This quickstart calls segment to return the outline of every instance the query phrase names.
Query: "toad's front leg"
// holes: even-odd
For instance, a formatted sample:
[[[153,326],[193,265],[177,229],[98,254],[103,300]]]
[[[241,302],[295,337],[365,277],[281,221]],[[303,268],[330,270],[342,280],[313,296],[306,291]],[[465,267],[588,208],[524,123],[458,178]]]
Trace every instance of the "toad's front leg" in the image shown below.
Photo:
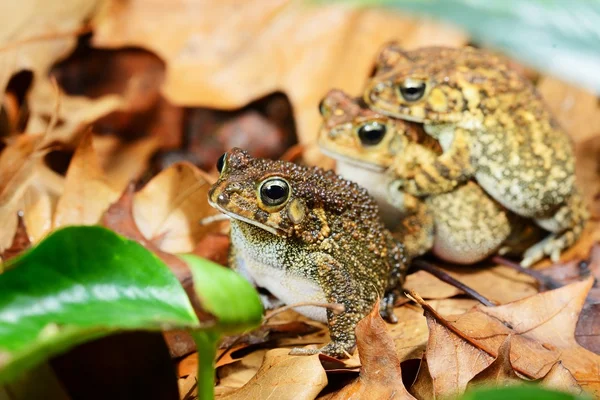
[[[397,156],[392,169],[398,179],[402,181],[403,190],[415,196],[423,196],[447,193],[472,177],[475,171],[472,161],[472,156],[470,147],[471,135],[465,130],[458,128],[454,130],[452,141],[448,143],[447,148],[441,155],[437,155],[430,150],[416,144],[409,145],[404,153]]]
[[[356,345],[355,328],[358,322],[365,316],[369,309],[375,302],[376,294],[373,299],[363,299],[361,294],[365,292],[358,288],[345,267],[328,255],[321,255],[313,255],[314,270],[317,275],[318,282],[323,291],[328,302],[341,304],[345,307],[343,312],[336,314],[331,309],[327,309],[327,318],[330,331],[331,342],[319,349],[299,348],[293,349],[290,354],[299,355],[305,355],[321,353],[338,358],[345,358],[350,357]]]

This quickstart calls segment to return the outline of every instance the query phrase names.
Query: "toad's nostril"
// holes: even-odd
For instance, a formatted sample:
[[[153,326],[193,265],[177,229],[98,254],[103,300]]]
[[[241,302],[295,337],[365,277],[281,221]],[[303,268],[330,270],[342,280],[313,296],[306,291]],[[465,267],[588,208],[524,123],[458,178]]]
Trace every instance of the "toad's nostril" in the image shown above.
[[[242,189],[241,185],[237,183],[231,183],[226,187],[225,191],[228,195],[233,194],[237,194],[241,193]]]

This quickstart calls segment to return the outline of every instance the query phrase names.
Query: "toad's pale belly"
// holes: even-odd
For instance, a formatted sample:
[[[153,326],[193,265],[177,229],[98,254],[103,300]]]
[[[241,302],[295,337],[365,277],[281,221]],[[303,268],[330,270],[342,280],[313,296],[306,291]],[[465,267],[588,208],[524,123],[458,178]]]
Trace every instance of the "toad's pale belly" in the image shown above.
[[[257,286],[265,288],[280,300],[286,304],[293,304],[309,301],[323,303],[327,302],[324,292],[315,281],[293,274],[281,268],[277,268],[238,256],[237,263],[238,272],[240,273]],[[327,322],[327,318],[325,308],[310,306],[300,307],[294,309],[309,318],[322,322]]]

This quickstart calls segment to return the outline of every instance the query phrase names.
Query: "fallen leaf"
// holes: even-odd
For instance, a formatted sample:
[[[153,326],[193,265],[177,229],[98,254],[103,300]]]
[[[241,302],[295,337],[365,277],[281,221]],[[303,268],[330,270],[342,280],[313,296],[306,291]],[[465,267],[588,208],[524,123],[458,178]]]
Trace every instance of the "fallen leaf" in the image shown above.
[[[218,213],[207,201],[208,191],[214,179],[210,176],[189,163],[177,163],[162,172],[151,180],[143,189],[136,193],[134,200],[133,213],[135,222],[144,237],[153,242],[162,250],[171,253],[191,252],[196,246],[197,242],[209,232],[217,232],[222,223],[215,223],[208,225],[203,225],[199,222],[204,218]]]
[[[565,368],[561,361],[556,362],[550,370],[543,378],[538,381],[540,384],[550,388],[579,395],[584,391],[577,382],[569,370]]]
[[[219,399],[257,399],[261,398],[286,399],[314,399],[327,384],[327,376],[320,363],[318,355],[306,356],[289,356],[289,349],[276,349],[268,351],[265,355],[264,361],[257,373],[244,386],[232,393],[219,397]]]
[[[328,88],[337,87],[349,93],[358,94],[371,71],[375,55],[383,43],[392,40],[400,40],[402,45],[411,48],[423,45],[460,45],[466,42],[465,34],[425,19],[410,19],[386,10],[353,8],[345,4],[310,5],[290,0],[280,0],[266,3],[258,1],[240,2],[236,1],[206,2],[199,0],[192,1],[148,2],[141,0],[125,2],[114,0],[106,2],[106,6],[94,21],[95,29],[93,44],[99,47],[139,46],[154,51],[168,64],[163,92],[167,99],[178,105],[211,107],[225,109],[239,108],[253,100],[277,91],[283,91],[289,98],[295,114],[299,140],[305,144],[314,142],[320,121],[317,105]],[[160,30],[155,23],[156,14],[161,16]]]
[[[428,356],[424,355],[421,361],[417,375],[413,383],[410,388],[410,392],[413,396],[419,400],[424,400],[435,399],[434,387],[434,383],[430,372],[428,366],[427,357]]]
[[[559,359],[584,389],[594,395],[600,394],[600,357],[580,346],[574,337],[577,320],[593,282],[592,277],[582,281],[497,307],[478,306],[451,322],[451,326],[473,345],[492,355],[496,356],[496,350],[508,335],[512,335],[512,364],[516,371],[530,378],[542,378]]]
[[[170,253],[162,251],[158,246],[144,237],[133,219],[133,185],[130,185],[123,193],[120,198],[109,207],[103,215],[101,224],[128,238],[136,241],[161,258],[187,290],[192,288],[192,277],[191,272],[183,260]]]
[[[511,348],[511,336],[509,335],[501,345],[497,352],[499,354],[494,361],[471,379],[467,387],[468,388],[478,385],[505,386],[511,385],[517,383],[522,383],[523,381],[516,373],[513,368],[510,360]]]
[[[13,73],[24,69],[31,70],[38,79],[43,79],[54,62],[67,54],[75,47],[77,35],[80,31],[83,22],[91,16],[100,1],[76,0],[69,0],[60,3],[48,2],[37,0],[26,0],[18,2],[3,2],[0,9],[1,22],[0,27],[0,92],[4,93],[5,86]]]
[[[100,167],[94,149],[92,135],[89,133],[84,135],[72,159],[67,172],[64,192],[58,201],[54,218],[53,228],[69,225],[93,225],[99,222],[103,214],[113,202],[117,200],[123,188],[114,188],[105,178],[104,173]]]
[[[22,201],[30,186],[34,185],[35,179],[39,170],[47,169],[43,164],[43,158],[49,149],[43,145],[43,134],[22,134],[10,139],[8,145],[0,155],[0,219],[3,225],[0,231],[0,252],[11,245],[17,226],[17,212],[23,208]]]
[[[137,181],[148,168],[150,158],[158,147],[158,140],[154,137],[147,137],[131,142],[124,143],[115,136],[104,135],[102,136],[94,136],[94,145],[100,165],[105,174],[106,179],[114,186],[118,188],[125,188],[131,181]]]
[[[599,302],[594,304],[586,304],[580,314],[575,333],[575,337],[578,343],[585,348],[597,354],[600,354],[600,306]]]
[[[11,245],[3,250],[0,254],[0,274],[3,269],[2,263],[19,254],[24,250],[30,247],[31,244],[27,235],[26,229],[24,224],[22,218],[18,217],[18,224]]]
[[[424,306],[424,312],[429,329],[429,338],[426,351],[428,376],[420,370],[417,379],[413,385],[415,388],[414,393],[424,394],[432,392],[434,398],[453,396],[463,394],[470,380],[493,362],[493,357],[489,354],[465,340],[457,330],[429,306]],[[413,291],[413,297],[416,296]]]
[[[436,265],[442,266],[443,270],[456,279],[475,290],[490,300],[501,304],[520,299],[538,293],[535,280],[529,276],[507,267],[501,266],[480,264],[473,266],[467,266],[453,265],[437,262]],[[406,278],[405,289],[414,291],[426,299],[442,299],[455,296],[464,292],[438,279],[425,271],[417,271]]]
[[[231,393],[245,385],[254,377],[259,369],[264,364],[265,354],[269,351],[263,349],[251,353],[245,356],[240,360],[225,365],[217,368],[216,373],[218,381],[218,384],[215,388],[215,393],[217,398],[221,394]]]
[[[353,382],[346,386],[330,399],[415,399],[407,391],[402,381],[402,373],[394,342],[388,333],[386,325],[379,313],[379,300],[371,312],[357,324],[356,333],[357,345],[361,363],[360,375]]]

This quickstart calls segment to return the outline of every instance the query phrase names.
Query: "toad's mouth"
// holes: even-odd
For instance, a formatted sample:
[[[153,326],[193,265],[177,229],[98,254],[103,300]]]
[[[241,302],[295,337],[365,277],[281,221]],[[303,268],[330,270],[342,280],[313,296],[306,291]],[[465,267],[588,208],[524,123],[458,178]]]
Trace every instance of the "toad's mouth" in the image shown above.
[[[228,216],[232,219],[246,223],[257,227],[264,230],[277,236],[287,236],[283,230],[277,229],[267,225],[263,224],[251,219],[230,211],[216,203],[209,197],[208,201],[209,205],[216,209],[220,212]]]
[[[360,160],[347,156],[340,154],[328,149],[323,146],[320,147],[321,152],[330,157],[338,161],[346,162],[347,163],[364,169],[379,173],[383,173],[386,169],[385,167],[372,163],[365,161]]]

